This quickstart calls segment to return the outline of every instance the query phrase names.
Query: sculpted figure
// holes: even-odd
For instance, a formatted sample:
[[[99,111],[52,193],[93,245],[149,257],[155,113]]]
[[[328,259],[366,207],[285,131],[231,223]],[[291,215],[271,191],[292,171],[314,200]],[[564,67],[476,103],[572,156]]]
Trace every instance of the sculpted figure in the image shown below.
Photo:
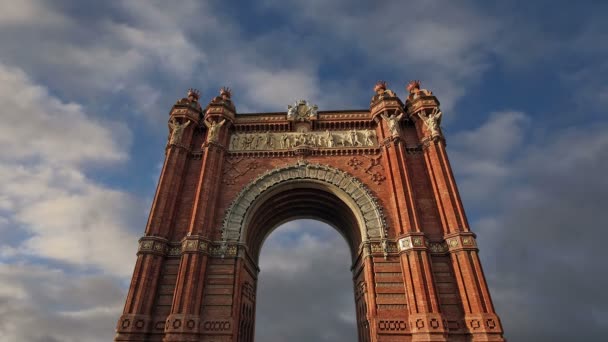
[[[359,141],[358,135],[356,130],[352,129],[353,130],[349,131],[350,139],[349,139],[353,147],[354,146],[358,146],[363,144]]]
[[[295,119],[296,115],[297,115],[298,105],[292,106],[293,105],[288,105],[287,119],[290,120]]]
[[[387,122],[390,132],[393,137],[396,137],[400,135],[400,131],[399,122],[402,118],[404,114],[402,113],[398,115],[397,114],[398,110],[395,110],[394,114],[390,116],[385,115],[387,114],[382,113],[381,115]]]
[[[269,149],[273,148],[274,142],[274,138],[270,132],[267,132],[265,137],[265,141],[264,141],[267,148]]]
[[[169,144],[177,144],[181,142],[182,134],[183,136],[183,131],[190,123],[189,119],[183,124],[179,124],[175,119],[173,117],[169,123],[169,126],[172,132]]]
[[[265,141],[265,137],[262,135],[260,134],[256,136],[256,148],[254,149],[263,149],[264,147]]]
[[[442,112],[440,111],[438,107],[435,107],[431,113],[425,116],[421,114],[423,112],[419,112],[418,115],[424,122],[432,137],[440,134],[439,131],[439,127],[441,120],[442,116]]]
[[[247,135],[243,137],[243,140],[242,145],[243,150],[249,150],[252,148],[252,144],[254,139],[252,136],[248,135]]]
[[[326,141],[327,147],[334,147],[334,138],[332,134],[329,130],[326,130]]]
[[[216,142],[218,138],[219,129],[223,126],[226,120],[225,119],[218,123],[217,121],[209,122],[205,120],[204,123],[207,126],[208,130],[208,137],[207,141],[210,142]]]
[[[376,137],[375,132],[374,130],[365,130],[364,133],[365,140],[364,141],[364,145],[369,146],[373,146],[374,144],[373,139]]]
[[[309,108],[307,115],[308,114],[309,119],[313,119],[317,118],[318,112],[317,114],[318,106],[316,105],[314,105],[310,107]]]
[[[239,145],[240,139],[238,135],[234,134],[231,136],[230,149],[233,150],[237,150],[239,149]]]
[[[336,134],[336,135],[338,138],[338,145],[345,147],[347,146],[348,141],[343,134]]]

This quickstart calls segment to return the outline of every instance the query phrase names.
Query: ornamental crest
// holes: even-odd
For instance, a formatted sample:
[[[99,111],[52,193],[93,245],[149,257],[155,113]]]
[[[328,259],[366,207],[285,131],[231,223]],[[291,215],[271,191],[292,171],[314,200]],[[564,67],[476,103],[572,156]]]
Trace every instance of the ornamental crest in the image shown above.
[[[309,105],[307,101],[303,100],[297,100],[294,105],[288,105],[287,119],[291,121],[308,121],[317,119],[317,109],[318,109],[317,105]]]

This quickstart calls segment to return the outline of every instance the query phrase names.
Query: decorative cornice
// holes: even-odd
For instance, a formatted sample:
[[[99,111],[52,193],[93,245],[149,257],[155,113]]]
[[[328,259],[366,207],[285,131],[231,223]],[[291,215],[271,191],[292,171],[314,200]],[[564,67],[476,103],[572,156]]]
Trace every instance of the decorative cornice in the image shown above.
[[[199,236],[187,236],[182,241],[177,243],[169,241],[163,238],[151,236],[144,236],[139,241],[138,254],[153,254],[172,257],[180,256],[183,254],[190,254],[194,253],[205,254],[214,257],[236,257],[239,250],[239,246],[235,244],[225,244],[221,242],[212,242]]]
[[[145,236],[139,239],[139,245],[137,254],[154,254],[163,256],[167,254],[169,248],[168,245],[169,243],[167,239],[161,237],[151,236]]]
[[[398,239],[399,252],[404,252],[412,250],[427,250],[433,254],[441,254],[443,255],[449,252],[466,249],[471,250],[476,250],[477,246],[474,234],[469,232],[464,232],[447,235],[444,240],[436,241],[432,241],[428,239],[421,233],[413,233],[412,234]]]
[[[415,249],[420,249],[424,250],[427,248],[425,239],[423,233],[419,233],[403,237],[398,240],[398,246],[400,252],[407,251]]]

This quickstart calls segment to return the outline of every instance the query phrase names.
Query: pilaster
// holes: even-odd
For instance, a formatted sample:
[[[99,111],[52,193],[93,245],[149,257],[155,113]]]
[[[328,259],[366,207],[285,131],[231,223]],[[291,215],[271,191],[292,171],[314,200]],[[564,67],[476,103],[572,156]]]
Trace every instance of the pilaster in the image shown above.
[[[180,100],[174,105],[170,113],[169,126],[169,140],[166,147],[166,155],[146,228],[145,235],[141,239],[134,272],[122,316],[118,319],[115,341],[144,341],[147,333],[151,330],[153,322],[152,314],[154,301],[157,292],[161,269],[163,264],[173,219],[177,196],[181,187],[184,171],[191,148],[191,143],[194,130],[201,115],[201,109],[198,103],[198,94],[196,90],[190,89],[187,97]]]
[[[205,246],[206,242],[214,238],[212,230],[216,211],[222,166],[226,149],[229,139],[229,130],[234,120],[235,109],[230,98],[230,89],[222,88],[219,96],[214,98],[206,108],[203,123],[206,128],[206,136],[205,141],[201,147],[202,153],[202,163],[187,236],[184,239],[185,246],[184,251],[190,251],[189,246],[194,249],[190,252],[183,253],[180,262],[178,278],[170,315],[167,319],[164,342],[195,341],[200,337],[202,326],[201,314],[203,297],[205,292],[203,287],[208,260],[207,255],[198,247]]]
[[[419,138],[422,144],[426,163],[444,233],[444,238],[448,247],[457,284],[465,315],[465,324],[472,336],[473,341],[504,341],[502,328],[493,306],[478,255],[478,251],[474,235],[470,230],[446,151],[446,142],[440,127],[441,119],[443,114],[439,108],[439,102],[431,92],[425,89],[421,89],[419,81],[412,81],[408,86],[409,94],[406,104],[409,117],[415,122]]]
[[[386,89],[387,83],[380,81],[375,86],[376,95],[372,98],[371,111],[372,115],[380,125],[379,139],[382,143],[384,155],[385,169],[389,171],[389,181],[394,207],[393,213],[396,220],[395,234],[400,237],[399,244],[409,242],[409,247],[401,249],[400,257],[402,269],[407,289],[406,294],[409,308],[410,328],[414,341],[446,341],[445,325],[441,315],[431,269],[430,257],[426,250],[424,234],[419,224],[420,220],[414,205],[414,193],[408,168],[401,121],[405,118],[402,102],[396,97],[392,91]],[[416,244],[421,241],[421,245]]]

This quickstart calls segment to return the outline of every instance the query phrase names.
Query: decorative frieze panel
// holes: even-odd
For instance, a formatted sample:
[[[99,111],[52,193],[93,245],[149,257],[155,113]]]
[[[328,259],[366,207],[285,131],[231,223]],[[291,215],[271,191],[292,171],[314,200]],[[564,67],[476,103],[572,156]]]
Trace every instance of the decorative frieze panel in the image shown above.
[[[229,151],[255,151],[278,150],[289,150],[294,149],[300,146],[306,146],[316,148],[333,148],[358,147],[372,147],[378,144],[376,134],[374,130],[357,130],[353,129],[345,131],[332,131],[288,132],[243,133],[233,133],[230,140]]]

